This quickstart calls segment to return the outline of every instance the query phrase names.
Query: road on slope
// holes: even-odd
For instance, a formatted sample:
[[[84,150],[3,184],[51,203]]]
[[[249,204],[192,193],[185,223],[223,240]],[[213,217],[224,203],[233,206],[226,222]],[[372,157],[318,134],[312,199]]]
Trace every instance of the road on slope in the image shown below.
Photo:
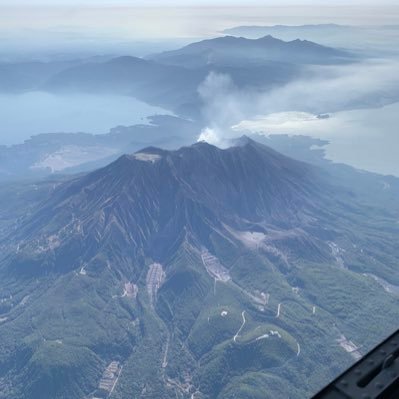
[[[239,329],[233,338],[233,341],[236,342],[237,338],[238,337],[246,322],[245,315],[245,311],[242,312],[242,317],[243,321]]]

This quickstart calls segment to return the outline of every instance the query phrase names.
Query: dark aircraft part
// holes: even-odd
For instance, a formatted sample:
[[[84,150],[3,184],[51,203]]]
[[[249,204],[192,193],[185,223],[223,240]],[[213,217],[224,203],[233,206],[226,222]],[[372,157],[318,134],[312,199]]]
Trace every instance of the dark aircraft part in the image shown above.
[[[399,330],[398,330],[355,364],[311,399],[399,399]]]

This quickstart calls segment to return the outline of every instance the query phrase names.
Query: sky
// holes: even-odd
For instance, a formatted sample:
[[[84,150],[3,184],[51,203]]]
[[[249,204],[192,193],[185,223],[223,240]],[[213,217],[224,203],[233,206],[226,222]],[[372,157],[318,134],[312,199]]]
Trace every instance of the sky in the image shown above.
[[[215,35],[223,29],[239,25],[263,25],[286,24],[290,25],[328,23],[351,24],[370,24],[375,25],[399,23],[399,7],[385,6],[380,2],[378,7],[365,6],[360,8],[356,6],[333,7],[332,4],[342,4],[341,0],[335,0],[326,6],[315,6],[325,1],[313,0],[314,6],[285,6],[280,0],[263,1],[253,0],[253,4],[262,3],[259,7],[227,7],[227,4],[238,5],[244,2],[220,0],[212,3],[214,7],[207,7],[205,1],[185,0],[184,7],[162,7],[155,4],[171,5],[171,2],[137,1],[115,0],[114,7],[99,6],[100,1],[82,0],[51,0],[51,7],[36,7],[41,0],[12,0],[13,7],[0,7],[0,39],[7,34],[22,35],[24,40],[29,39],[33,33],[44,32],[49,40],[53,39],[48,33],[56,35],[66,34],[79,36],[92,35],[96,38],[102,35],[124,38],[129,40],[136,39],[195,37]],[[11,0],[0,0],[0,5],[11,4]],[[290,3],[300,4],[298,0],[285,0]],[[115,7],[122,4],[130,6],[126,8]],[[140,7],[151,3],[154,7]],[[78,7],[64,7],[73,5]],[[349,4],[351,0],[344,2]],[[102,0],[104,4],[109,3]]]
[[[249,0],[245,1],[241,0],[0,0],[0,5],[21,6],[19,5],[30,6],[41,5],[54,6],[58,5],[65,6],[99,6],[103,5],[112,6],[130,6],[134,7],[139,6],[214,6],[248,6],[252,5],[265,7],[270,6],[288,6],[292,5],[296,6],[301,5],[325,6],[327,2],[323,0]],[[374,0],[332,0],[328,2],[329,6],[342,5],[385,5],[393,5],[397,4],[397,0],[380,0],[377,2]]]
[[[22,35],[29,40],[30,36],[39,32],[56,35],[69,34],[68,40],[74,34],[79,36],[90,35],[97,39],[103,36],[124,38],[128,40],[139,39],[177,38],[188,37],[194,38],[214,35],[224,29],[239,25],[268,25],[281,24],[294,25],[327,23],[350,24],[388,25],[399,24],[399,0],[302,0],[89,0],[0,0],[0,40],[6,33],[11,34]]]
[[[58,47],[62,50],[62,42],[85,41],[112,40],[133,41],[184,38],[194,38],[216,36],[224,29],[239,25],[270,25],[281,24],[294,25],[327,23],[350,24],[388,25],[399,24],[399,7],[398,0],[323,0],[98,0],[0,0],[0,45],[3,49],[23,46],[37,50],[37,47]]]

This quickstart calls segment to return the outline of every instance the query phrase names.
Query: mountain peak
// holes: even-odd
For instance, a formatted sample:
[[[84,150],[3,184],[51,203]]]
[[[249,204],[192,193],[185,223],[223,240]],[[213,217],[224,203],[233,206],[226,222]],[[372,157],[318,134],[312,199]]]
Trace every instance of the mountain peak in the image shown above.
[[[284,156],[244,136],[238,140],[239,145],[222,150],[203,141],[171,152],[150,146],[130,155],[125,155],[106,167],[64,184],[26,226],[27,231],[33,232],[36,237],[57,233],[71,223],[71,213],[81,224],[76,236],[72,234],[68,241],[62,242],[63,246],[76,245],[75,239],[88,241],[93,251],[113,240],[120,242],[129,247],[136,256],[166,257],[171,249],[189,233],[197,246],[206,245],[209,235],[223,230],[223,223],[230,226],[249,222],[290,225],[301,217],[302,210],[311,206],[316,175],[312,167]],[[42,217],[45,213],[48,223],[42,225]],[[52,231],[47,230],[50,224]],[[86,234],[81,237],[82,230]]]
[[[254,40],[264,42],[268,42],[266,41],[273,42],[284,42],[284,41],[275,37],[270,34],[269,34],[257,39],[252,39]],[[252,40],[250,39],[249,39],[247,40]]]

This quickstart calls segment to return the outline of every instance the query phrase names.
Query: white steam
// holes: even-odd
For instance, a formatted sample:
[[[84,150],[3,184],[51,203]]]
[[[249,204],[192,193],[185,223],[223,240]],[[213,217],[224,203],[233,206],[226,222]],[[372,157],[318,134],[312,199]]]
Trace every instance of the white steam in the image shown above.
[[[229,75],[210,72],[207,77],[198,89],[199,94],[205,105],[203,109],[203,116],[208,123],[207,127],[203,129],[197,141],[205,141],[223,148],[229,138],[227,132],[232,125],[234,121],[244,120],[246,115],[244,111],[245,104],[239,102],[237,96],[239,90],[234,84]]]
[[[266,91],[239,89],[228,75],[211,72],[198,89],[204,104],[203,113],[207,126],[200,134],[199,139],[221,147],[228,146],[232,139],[249,132],[256,132],[264,134],[301,134],[330,140],[331,144],[327,149],[327,154],[332,159],[377,172],[399,175],[399,166],[395,149],[399,147],[399,137],[394,127],[399,124],[399,62],[395,60],[375,60],[371,61],[340,66],[314,67],[308,69],[305,77],[273,90]],[[325,119],[316,118],[320,114],[329,114],[331,118]]]

